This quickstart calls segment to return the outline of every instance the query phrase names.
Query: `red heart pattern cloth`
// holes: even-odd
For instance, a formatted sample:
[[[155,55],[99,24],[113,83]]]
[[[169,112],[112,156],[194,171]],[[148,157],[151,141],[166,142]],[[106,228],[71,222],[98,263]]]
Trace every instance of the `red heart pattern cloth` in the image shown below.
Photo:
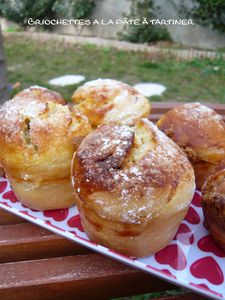
[[[201,195],[196,192],[191,205],[185,218],[181,224],[173,240],[169,245],[154,255],[146,258],[138,259],[132,257],[128,257],[90,241],[87,237],[84,231],[81,223],[80,216],[75,206],[68,209],[64,209],[44,212],[32,210],[22,205],[16,198],[6,178],[0,176],[0,207],[27,219],[43,227],[48,228],[53,231],[92,249],[145,271],[158,276],[175,284],[188,288],[215,299],[225,299],[225,253],[220,250],[214,242],[203,224],[203,216],[201,206]]]

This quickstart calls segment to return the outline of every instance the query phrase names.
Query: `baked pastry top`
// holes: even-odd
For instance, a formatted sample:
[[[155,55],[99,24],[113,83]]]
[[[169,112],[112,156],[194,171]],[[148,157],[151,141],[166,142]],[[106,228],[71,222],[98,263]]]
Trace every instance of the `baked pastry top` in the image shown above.
[[[103,124],[114,123],[122,125],[132,125],[138,119],[142,117],[146,117],[149,115],[151,107],[149,101],[134,88],[122,82],[110,79],[98,79],[86,83],[75,91],[72,97],[72,100],[78,110],[88,117],[93,127]]]
[[[110,247],[123,253],[136,256],[150,255],[165,246],[173,237],[187,210],[195,189],[193,169],[187,158],[179,147],[163,133],[159,131],[155,125],[146,119],[141,119],[131,126],[109,124],[100,126],[83,140],[74,156],[72,167],[72,179],[78,208],[81,214],[81,218],[85,231],[92,240]]]
[[[192,169],[186,170],[190,165],[187,159],[176,145],[159,131],[155,132],[155,126],[147,120],[141,119],[133,129],[126,126],[115,126],[105,125],[101,126],[93,133],[87,136],[77,151],[75,165],[74,174],[75,186],[80,197],[90,204],[94,210],[104,218],[110,218],[111,220],[132,223],[146,222],[149,218],[153,218],[173,197],[177,189],[181,182],[181,177],[183,182],[191,180],[193,176]]]
[[[162,130],[170,137],[187,151],[193,159],[212,160],[219,160],[224,157],[225,149],[225,124],[221,116],[211,109],[199,103],[191,103],[179,106],[171,110],[161,117],[157,125]]]
[[[169,111],[161,117],[157,124],[160,130],[164,132],[176,143],[183,149],[192,163],[195,170],[196,178],[198,187],[201,187],[205,179],[214,172],[224,166],[225,162],[225,124],[221,116],[211,109],[199,103],[189,103],[177,107]]]
[[[26,173],[35,175],[36,172],[42,174],[42,176],[54,176],[59,177],[64,176],[63,171],[69,168],[71,158],[75,148],[73,143],[73,139],[84,137],[91,129],[87,119],[78,112],[70,109],[66,106],[50,101],[42,102],[36,99],[30,99],[28,102],[26,97],[16,97],[18,98],[5,102],[0,108],[0,149],[1,147],[0,159],[1,165],[14,173],[20,173],[20,176],[26,176]],[[61,173],[57,174],[59,168],[61,169]]]
[[[35,85],[21,91],[14,96],[13,99],[17,99],[21,98],[29,100],[29,99],[33,99],[38,100],[41,102],[51,101],[62,105],[66,104],[66,102],[62,96],[58,93],[54,91],[48,89],[44,87],[42,87]]]

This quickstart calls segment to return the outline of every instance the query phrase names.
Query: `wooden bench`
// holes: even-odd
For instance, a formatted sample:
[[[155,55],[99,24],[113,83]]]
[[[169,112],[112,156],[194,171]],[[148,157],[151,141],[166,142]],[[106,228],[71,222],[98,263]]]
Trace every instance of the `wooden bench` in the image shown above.
[[[109,299],[115,297],[126,296],[174,289],[175,287],[168,283],[162,280],[140,271],[136,270],[91,251],[65,239],[4,211],[0,209],[0,299],[5,300],[35,300],[92,299]],[[160,115],[172,107],[176,106],[178,103],[153,103],[152,112],[150,119],[156,121]],[[204,298],[187,291],[187,293],[171,297],[160,298],[166,300],[195,300]],[[213,108],[225,118],[225,105],[217,104],[208,105]]]

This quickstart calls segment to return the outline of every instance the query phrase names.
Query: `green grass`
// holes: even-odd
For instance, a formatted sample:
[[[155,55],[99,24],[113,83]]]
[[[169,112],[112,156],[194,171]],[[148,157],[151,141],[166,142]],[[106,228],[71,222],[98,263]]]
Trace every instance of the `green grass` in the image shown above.
[[[112,300],[144,300],[157,299],[162,297],[166,297],[175,296],[180,294],[184,294],[187,292],[183,289],[177,288],[178,289],[169,290],[162,292],[156,292],[140,295],[136,295],[128,297],[123,297],[111,299]]]
[[[162,96],[157,96],[150,98],[154,101],[189,101],[218,102],[225,103],[225,59],[219,58],[214,60],[206,59],[195,59],[191,61],[178,61],[174,58],[138,52],[132,52],[122,51],[111,48],[98,48],[94,45],[89,44],[84,46],[77,45],[71,46],[66,46],[59,42],[39,42],[20,37],[13,36],[9,36],[4,39],[5,50],[8,67],[8,78],[10,83],[13,84],[17,82],[21,83],[20,89],[36,84],[51,88],[47,83],[49,79],[66,74],[81,74],[85,76],[87,81],[98,78],[112,78],[120,80],[132,85],[139,82],[156,82],[164,85],[168,88]],[[59,88],[51,87],[62,93],[68,101],[77,86],[73,86]]]

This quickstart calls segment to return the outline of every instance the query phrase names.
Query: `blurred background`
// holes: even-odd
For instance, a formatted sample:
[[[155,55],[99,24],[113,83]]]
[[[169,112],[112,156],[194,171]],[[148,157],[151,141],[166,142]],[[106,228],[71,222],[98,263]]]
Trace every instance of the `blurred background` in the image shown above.
[[[61,92],[68,101],[75,89],[86,81],[98,78],[111,78],[123,81],[134,86],[153,101],[177,101],[184,102],[193,101],[225,103],[225,1],[217,0],[101,0],[1,0],[0,5],[1,25],[2,37],[0,43],[0,88],[2,100],[9,98],[18,91],[31,85],[40,85]],[[142,24],[142,20],[181,20],[179,19],[192,20],[193,24],[181,25]],[[62,21],[57,25],[50,25],[48,20],[64,20],[74,19],[77,23],[63,25]],[[141,24],[136,25],[127,21],[136,19],[141,20]],[[83,25],[88,19],[91,25]],[[28,19],[32,19],[32,24],[28,24]]]

